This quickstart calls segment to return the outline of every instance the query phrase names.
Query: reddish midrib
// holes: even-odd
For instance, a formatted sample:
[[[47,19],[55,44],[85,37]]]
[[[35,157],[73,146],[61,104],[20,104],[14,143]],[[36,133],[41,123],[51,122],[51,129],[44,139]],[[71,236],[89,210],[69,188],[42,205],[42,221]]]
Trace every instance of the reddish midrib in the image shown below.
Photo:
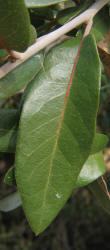
[[[66,93],[65,99],[64,102],[63,110],[62,111],[59,125],[57,133],[57,138],[58,138],[60,131],[63,120],[65,110],[69,94],[71,86],[75,71],[76,67],[80,54],[80,53],[84,39],[83,37],[81,42],[80,45],[80,46],[78,50],[78,51],[74,64],[70,78],[68,86]]]
[[[72,83],[72,79],[73,79],[76,66],[77,63],[79,58],[80,52],[82,45],[84,39],[82,39],[80,46],[78,50],[78,51],[75,61],[71,75],[68,86],[66,93],[64,104],[63,110],[62,111],[60,120],[56,135],[56,139],[52,154],[51,160],[50,162],[50,166],[47,182],[45,188],[45,190],[43,200],[42,211],[43,211],[45,207],[46,195],[50,179],[53,166],[53,162],[57,147],[58,140],[60,132],[61,127],[62,125],[65,109],[67,102],[70,89]],[[40,223],[40,224],[39,228],[41,229],[42,219],[43,221],[43,216],[41,216]],[[40,229],[39,232],[35,235],[38,235],[40,231]]]
[[[6,46],[1,38],[0,37],[0,42],[4,49],[10,54],[10,51]]]

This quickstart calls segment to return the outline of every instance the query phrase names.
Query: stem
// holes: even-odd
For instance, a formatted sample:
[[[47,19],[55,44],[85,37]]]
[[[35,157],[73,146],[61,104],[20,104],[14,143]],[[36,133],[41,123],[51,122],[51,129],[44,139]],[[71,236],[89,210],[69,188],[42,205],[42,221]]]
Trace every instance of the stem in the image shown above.
[[[43,49],[53,42],[60,38],[63,35],[67,33],[73,29],[77,27],[83,23],[86,23],[93,19],[96,14],[110,1],[108,0],[99,0],[95,3],[85,11],[78,16],[76,17],[72,20],[56,30],[44,36],[39,38],[33,45],[29,47],[25,53],[20,53],[13,51],[13,56],[18,59],[15,63],[11,64],[13,63],[9,62],[4,65],[0,68],[0,79],[3,77],[18,66],[27,60],[35,54]]]

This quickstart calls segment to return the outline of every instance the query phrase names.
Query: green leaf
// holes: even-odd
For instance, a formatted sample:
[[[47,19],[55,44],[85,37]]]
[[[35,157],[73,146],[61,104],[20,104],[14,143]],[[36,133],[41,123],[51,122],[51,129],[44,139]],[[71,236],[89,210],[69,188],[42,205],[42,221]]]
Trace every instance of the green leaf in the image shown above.
[[[38,28],[39,24],[40,24],[44,21],[43,20],[47,21],[45,20],[52,20],[56,17],[54,17],[54,13],[53,8],[50,7],[52,6],[46,6],[46,7],[30,9],[30,13],[31,21],[36,28],[36,24]]]
[[[95,181],[89,185],[88,186],[91,191],[95,197],[100,206],[108,213],[110,214],[110,199],[101,187],[100,182],[100,177],[99,180]]]
[[[82,5],[77,7],[69,8],[63,10],[58,12],[57,18],[57,22],[62,25],[63,25],[68,22],[72,19],[74,18],[82,12],[89,7],[90,3],[86,3]]]
[[[9,97],[13,95],[22,89],[35,77],[42,67],[43,63],[43,55],[42,53],[38,53],[28,60],[27,61],[23,63],[18,67],[6,75],[4,78],[0,79],[0,99],[4,99]]]
[[[75,2],[72,0],[67,0],[69,1],[62,2],[58,4],[55,6],[54,7],[55,10],[60,11],[68,8],[72,8],[76,6]]]
[[[14,152],[15,150],[16,140],[17,132],[17,127],[19,116],[18,110],[12,109],[0,109],[0,152]]]
[[[37,33],[35,28],[32,24],[30,27],[30,29],[31,35],[29,45],[32,45],[35,41],[37,37]]]
[[[110,28],[110,19],[109,12],[107,7],[105,7],[95,16],[93,24],[91,31],[91,33],[95,36],[96,42],[98,42],[103,39],[106,35],[108,31]]]
[[[105,173],[105,166],[103,156],[101,152],[98,151],[100,151],[104,148],[108,140],[107,136],[106,136],[102,134],[96,134],[94,138],[92,147],[91,154],[93,153],[96,155],[93,155],[89,156],[89,157],[85,163],[79,175],[76,183],[76,187],[87,185],[92,182],[96,180],[98,178]],[[4,181],[8,184],[11,185],[16,185],[15,175],[15,171],[14,167],[11,167],[7,173],[6,173]],[[16,144],[15,147],[16,149]],[[99,138],[99,142],[98,140]]]
[[[13,210],[20,206],[21,204],[21,202],[20,197],[18,192],[16,192],[14,193],[10,195],[9,195],[1,200],[0,201],[0,211],[4,212],[8,212]]]
[[[13,167],[11,167],[6,174],[4,180],[5,183],[9,185],[13,185],[16,186],[15,174],[15,170],[14,172],[15,168]]]
[[[79,175],[76,183],[76,187],[78,187],[82,186],[87,185],[92,182],[99,178],[101,176],[105,173],[105,165],[103,155],[100,151],[103,150],[106,145],[108,141],[108,137],[102,134],[100,134],[96,133],[93,142],[91,152],[91,154],[85,163]]]
[[[97,133],[96,134],[93,141],[91,152],[91,154],[95,154],[100,151],[104,149],[108,142],[108,137],[106,135]]]
[[[25,0],[25,5],[26,3],[27,8],[32,8],[41,7],[57,4],[68,0]]]
[[[2,61],[2,57],[3,58],[7,56],[8,56],[8,52],[4,49],[0,49],[0,65],[1,67],[4,63],[4,61]]]
[[[94,181],[98,178],[105,173],[105,167],[103,155],[101,152],[100,152],[95,155],[93,155],[89,156],[89,157],[85,163],[81,171],[79,176],[78,177],[76,184],[76,187],[80,187],[86,185],[87,185]]]
[[[28,11],[25,5],[24,0],[4,0],[6,1],[2,0],[0,2],[0,38],[5,45],[8,49],[23,52],[26,50],[29,45],[30,37],[30,20],[29,16]]]
[[[44,68],[34,80],[31,88],[24,105],[21,117],[18,138],[16,157],[15,172],[18,189],[20,193],[25,213],[30,224],[34,231],[38,234],[44,230],[48,226],[58,213],[65,203],[71,194],[82,167],[90,152],[96,128],[95,125],[99,99],[100,65],[95,42],[92,36],[89,36],[85,38],[81,51],[79,59],[75,71],[75,73],[69,93],[67,84],[69,81],[74,61],[78,48],[79,43],[78,38],[67,41],[58,46],[51,51],[45,59]]]
[[[91,183],[97,179],[105,173],[105,165],[103,155],[101,152],[95,155],[89,156],[89,157],[83,167],[78,177],[75,187],[79,187],[87,185]],[[4,180],[5,183],[9,185],[16,185],[15,174],[15,172],[14,167],[11,167],[6,174]]]

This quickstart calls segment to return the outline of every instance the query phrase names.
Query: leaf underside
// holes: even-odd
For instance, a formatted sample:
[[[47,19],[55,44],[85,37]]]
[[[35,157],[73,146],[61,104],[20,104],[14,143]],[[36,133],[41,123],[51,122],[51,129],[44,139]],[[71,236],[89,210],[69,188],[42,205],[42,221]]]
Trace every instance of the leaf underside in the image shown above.
[[[15,172],[18,189],[20,193],[25,213],[30,224],[33,230],[37,235],[45,229],[55,217],[63,206],[71,194],[73,188],[83,165],[90,153],[96,128],[96,118],[99,100],[100,65],[99,59],[94,38],[90,35],[84,40],[77,65],[75,70],[75,74],[71,86],[66,105],[65,104],[65,97],[75,57],[78,49],[79,43],[78,38],[67,41],[53,49],[45,59],[44,68],[38,75],[33,82],[31,88],[24,105],[21,117],[17,146],[16,161],[16,168]]]
[[[18,192],[16,192],[14,193],[9,195],[1,200],[0,201],[0,211],[7,212],[11,211],[15,209],[21,205],[21,202],[20,197]]]

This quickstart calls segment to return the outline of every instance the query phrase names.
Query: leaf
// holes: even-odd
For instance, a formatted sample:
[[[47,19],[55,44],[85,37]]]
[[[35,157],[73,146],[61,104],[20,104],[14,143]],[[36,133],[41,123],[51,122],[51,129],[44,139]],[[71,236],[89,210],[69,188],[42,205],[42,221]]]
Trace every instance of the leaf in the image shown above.
[[[76,187],[84,186],[89,184],[97,179],[105,173],[105,165],[103,155],[100,151],[104,149],[104,148],[108,142],[108,137],[102,134],[100,134],[96,133],[94,138],[91,150],[91,153],[84,165],[79,175],[76,183]]]
[[[3,59],[2,61],[3,58],[8,56],[8,52],[4,49],[0,49],[0,65],[1,67],[4,63]]]
[[[99,152],[104,149],[108,142],[108,137],[106,135],[97,133],[96,134],[93,141],[91,152],[91,154],[97,154],[95,153]]]
[[[32,8],[41,7],[57,4],[68,0],[25,0],[25,5],[26,3],[27,8]]]
[[[8,49],[23,52],[26,50],[29,45],[30,37],[30,20],[28,12],[24,2],[24,0],[11,0],[11,3],[10,0],[1,0],[0,3],[0,38],[5,45]]]
[[[68,22],[72,19],[79,15],[79,14],[89,7],[90,3],[87,2],[87,3],[81,5],[76,7],[70,8],[65,9],[58,12],[57,18],[57,22],[62,25],[63,25]]]
[[[13,167],[11,167],[6,174],[4,180],[5,183],[9,185],[13,185],[16,186],[15,174],[15,170],[14,172],[15,168]]]
[[[0,211],[4,212],[8,212],[13,210],[20,206],[21,204],[21,202],[20,197],[18,192],[16,192],[14,193],[10,195],[9,195],[1,200],[0,201]]]
[[[96,42],[98,42],[103,39],[106,35],[108,31],[110,28],[110,20],[108,8],[106,6],[95,16],[93,25],[91,31],[91,33],[95,36]]]
[[[29,46],[33,44],[35,41],[37,37],[37,35],[35,27],[32,25],[30,27],[30,32],[31,34],[30,39]]]
[[[101,152],[100,152],[106,145],[108,141],[108,137],[102,134],[96,134],[94,138],[92,147],[91,154],[95,153],[94,154],[96,155],[91,155],[84,165],[78,177],[78,179],[76,184],[77,188],[78,186],[87,185],[98,178],[99,178],[99,176],[103,175],[105,171],[105,168],[103,156]],[[11,167],[6,174],[4,179],[5,183],[9,184],[10,185],[16,185],[15,174],[15,168],[13,167]],[[15,147],[13,148],[16,148],[16,144]],[[96,154],[97,153],[99,154]]]
[[[100,57],[102,62],[104,66],[105,71],[108,77],[110,78],[110,29],[109,31],[106,35],[106,36],[103,40],[98,43],[98,48]]]
[[[22,89],[35,77],[42,67],[43,63],[43,54],[41,53],[35,55],[31,58],[9,73],[4,78],[0,79],[0,99],[4,99],[9,97],[15,94]]]
[[[85,163],[81,171],[79,176],[78,177],[76,184],[76,187],[80,187],[86,185],[87,185],[94,181],[98,178],[105,173],[105,167],[103,155],[101,152],[100,152],[95,155],[93,155],[89,156],[89,157]]]
[[[13,119],[14,119],[13,121],[14,123],[13,124],[14,128],[9,128],[5,131],[4,132],[3,125],[2,128],[0,142],[0,151],[3,152],[15,152],[16,146],[17,130],[17,121],[15,120],[19,120],[19,115],[16,111],[15,116],[15,118],[14,115],[13,110],[8,110],[7,109],[5,113],[5,111],[1,114],[0,112],[0,122],[2,119],[2,123],[1,125],[4,123],[5,115],[7,115],[8,111],[9,113],[12,111]],[[104,149],[108,141],[108,137],[102,134],[96,134],[94,138],[92,147],[91,154],[97,154],[95,153],[99,152]],[[10,124],[10,121],[11,117],[10,117],[7,124]],[[8,114],[8,118],[9,116],[11,114]]]
[[[0,152],[14,152],[15,150],[16,142],[17,132],[16,134],[17,128],[15,127],[17,127],[19,116],[18,110],[12,109],[0,109]]]
[[[99,98],[100,64],[97,52],[96,45],[92,36],[88,36],[83,43],[75,73],[69,93],[69,86],[67,87],[79,43],[78,38],[67,41],[53,49],[45,59],[44,68],[34,80],[30,91],[25,102],[22,113],[19,130],[15,166],[15,172],[18,189],[20,193],[25,213],[31,226],[37,235],[47,227],[55,217],[63,206],[71,194],[73,188],[83,165],[89,155],[95,131],[96,116],[98,107]]]
[[[104,190],[104,188],[103,190],[100,184],[100,177],[99,180],[95,181],[88,186],[91,191],[95,197],[100,206],[108,213],[110,214],[110,199]]]

